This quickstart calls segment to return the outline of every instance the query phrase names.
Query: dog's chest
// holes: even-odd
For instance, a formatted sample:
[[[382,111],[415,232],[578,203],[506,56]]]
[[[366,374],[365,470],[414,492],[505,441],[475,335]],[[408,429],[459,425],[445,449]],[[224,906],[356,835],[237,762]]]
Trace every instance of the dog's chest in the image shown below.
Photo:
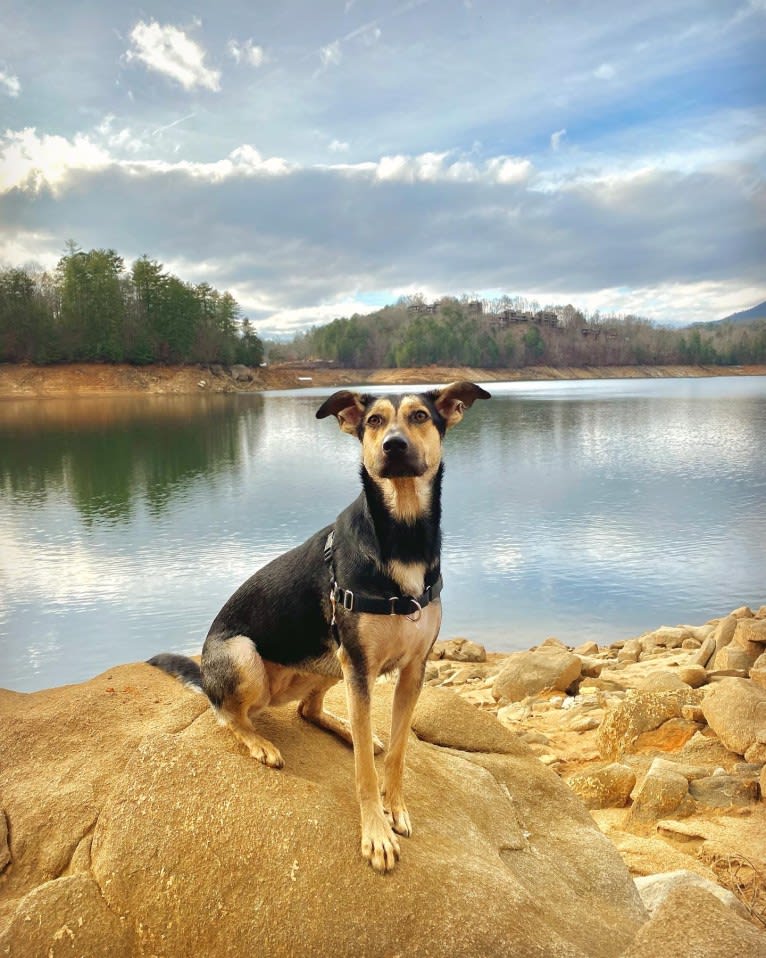
[[[441,621],[441,604],[437,599],[421,611],[417,621],[402,615],[387,616],[366,614],[359,615],[358,634],[364,652],[368,670],[377,675],[397,669],[403,669],[414,662],[419,662],[425,659],[438,632]]]

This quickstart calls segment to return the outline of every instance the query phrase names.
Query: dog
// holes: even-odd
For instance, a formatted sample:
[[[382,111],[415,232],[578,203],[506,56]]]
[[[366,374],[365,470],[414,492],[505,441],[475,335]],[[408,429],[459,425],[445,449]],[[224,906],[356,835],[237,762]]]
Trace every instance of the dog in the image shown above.
[[[460,381],[439,389],[396,396],[379,396],[339,390],[325,400],[316,413],[318,420],[335,415],[342,430],[360,440],[362,493],[334,521],[302,544],[267,564],[239,587],[217,615],[204,642],[200,666],[185,656],[163,653],[148,662],[204,691],[219,718],[261,763],[277,769],[284,765],[279,750],[255,730],[250,718],[264,708],[296,700],[301,717],[333,733],[353,746],[357,795],[361,817],[361,852],[377,872],[390,872],[400,855],[398,836],[411,836],[412,827],[402,791],[405,753],[414,708],[423,685],[426,661],[441,626],[440,520],[441,516],[442,444],[446,431],[456,425],[475,401],[491,395],[475,383]],[[382,793],[379,786],[373,755],[383,747],[373,734],[370,709],[373,686],[378,676],[398,670]],[[327,691],[342,678],[345,683],[349,722],[323,709]]]

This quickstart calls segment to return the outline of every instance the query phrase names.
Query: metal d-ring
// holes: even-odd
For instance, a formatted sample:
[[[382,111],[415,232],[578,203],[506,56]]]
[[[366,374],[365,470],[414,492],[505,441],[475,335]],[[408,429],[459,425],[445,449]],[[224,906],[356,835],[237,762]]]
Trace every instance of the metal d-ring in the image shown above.
[[[405,617],[409,620],[415,623],[419,621],[422,615],[422,608],[418,601],[412,597],[408,597],[411,602],[415,605],[417,617],[413,618],[414,613],[409,614]]]

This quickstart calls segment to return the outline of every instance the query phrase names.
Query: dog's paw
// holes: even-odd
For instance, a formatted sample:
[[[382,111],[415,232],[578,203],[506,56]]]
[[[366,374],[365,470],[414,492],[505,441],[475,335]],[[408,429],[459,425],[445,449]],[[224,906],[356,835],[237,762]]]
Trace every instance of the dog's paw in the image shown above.
[[[260,762],[269,767],[276,769],[280,769],[284,767],[284,761],[282,756],[278,749],[272,745],[266,746],[253,746],[251,749],[251,755]]]
[[[384,803],[384,808],[387,820],[395,833],[409,838],[412,834],[412,826],[409,814],[403,802],[399,802],[395,806],[388,803]]]
[[[376,813],[366,816],[362,824],[362,834],[361,847],[362,855],[376,871],[384,873],[393,869],[400,854],[399,842],[381,810]]]
[[[382,754],[385,750],[384,744],[381,740],[377,735],[373,734],[372,738],[374,753],[376,755]]]

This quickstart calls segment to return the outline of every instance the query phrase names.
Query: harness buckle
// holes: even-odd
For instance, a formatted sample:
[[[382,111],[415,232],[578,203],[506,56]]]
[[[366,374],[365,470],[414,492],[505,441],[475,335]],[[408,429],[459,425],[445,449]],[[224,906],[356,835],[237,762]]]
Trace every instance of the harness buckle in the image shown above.
[[[396,611],[396,604],[398,600],[398,596],[389,597],[387,601],[390,603],[390,608],[389,615],[393,616],[397,614]]]
[[[354,595],[353,591],[349,590],[341,590],[342,594],[342,598],[341,601],[344,609],[348,611],[353,611],[354,603]]]

